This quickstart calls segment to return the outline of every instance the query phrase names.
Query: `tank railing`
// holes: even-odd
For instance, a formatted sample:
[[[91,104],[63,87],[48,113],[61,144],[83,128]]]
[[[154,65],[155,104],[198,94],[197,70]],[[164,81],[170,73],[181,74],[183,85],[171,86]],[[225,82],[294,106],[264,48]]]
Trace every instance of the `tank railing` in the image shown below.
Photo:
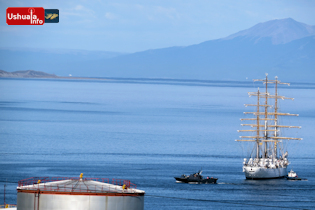
[[[49,191],[58,192],[79,192],[102,193],[115,193],[115,192],[119,193],[124,192],[130,193],[134,193],[134,189],[130,188],[124,189],[120,186],[114,185],[103,186],[97,185],[90,185],[86,186],[82,185],[77,186],[75,185],[70,185],[62,184],[53,186],[49,185],[44,184],[40,186],[39,185],[35,185],[28,188],[26,189],[31,190]]]
[[[44,183],[57,181],[70,180],[78,180],[81,178],[75,177],[44,177],[33,177],[25,179],[19,181],[18,184],[19,187],[29,185],[33,185],[38,184],[39,179],[40,181],[40,183]]]
[[[130,184],[130,188],[132,188],[136,189],[137,187],[135,184],[131,183]]]
[[[136,185],[130,182],[130,180],[118,179],[111,179],[105,178],[86,178],[82,181],[96,181],[107,184],[114,184],[106,186],[88,183],[83,185],[78,182],[74,185],[68,185],[64,183],[56,184],[52,185],[51,182],[62,181],[69,180],[80,181],[80,177],[50,177],[52,178],[46,177],[31,177],[31,178],[20,180],[17,185],[20,187],[27,186],[31,186],[27,189],[32,189],[37,190],[39,189],[43,191],[53,191],[62,192],[66,191],[77,192],[114,192],[112,191],[119,192],[133,192],[132,188],[135,189],[138,187]],[[125,185],[124,189],[120,186],[124,186]]]

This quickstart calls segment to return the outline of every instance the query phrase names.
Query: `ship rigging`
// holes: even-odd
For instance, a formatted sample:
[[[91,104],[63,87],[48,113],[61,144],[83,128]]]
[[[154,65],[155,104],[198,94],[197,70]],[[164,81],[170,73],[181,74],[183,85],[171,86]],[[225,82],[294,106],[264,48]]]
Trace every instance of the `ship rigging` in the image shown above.
[[[289,152],[280,151],[279,146],[283,140],[302,140],[302,138],[286,137],[280,135],[280,130],[284,128],[301,128],[300,126],[282,125],[279,122],[279,118],[283,116],[298,116],[298,114],[284,113],[279,112],[278,103],[278,99],[287,100],[285,99],[294,100],[294,98],[287,98],[287,97],[278,95],[278,85],[290,85],[290,83],[282,83],[276,76],[274,80],[268,80],[268,73],[265,79],[255,79],[254,82],[259,81],[265,85],[265,92],[261,92],[259,88],[257,92],[248,92],[249,97],[253,96],[257,97],[257,104],[245,104],[245,107],[252,106],[256,107],[256,111],[252,112],[244,112],[245,115],[249,114],[254,115],[254,118],[249,118],[241,119],[241,121],[254,121],[254,123],[246,124],[240,124],[243,126],[249,126],[254,129],[248,130],[238,130],[238,132],[247,132],[254,133],[253,135],[245,136],[240,136],[241,139],[235,141],[251,142],[255,142],[256,155],[254,158],[250,157],[248,161],[245,157],[243,164],[243,170],[247,179],[263,179],[278,178],[286,176],[289,163],[287,157]],[[273,96],[269,93],[268,84],[275,84],[275,92]],[[274,104],[272,105],[270,99],[274,99]]]

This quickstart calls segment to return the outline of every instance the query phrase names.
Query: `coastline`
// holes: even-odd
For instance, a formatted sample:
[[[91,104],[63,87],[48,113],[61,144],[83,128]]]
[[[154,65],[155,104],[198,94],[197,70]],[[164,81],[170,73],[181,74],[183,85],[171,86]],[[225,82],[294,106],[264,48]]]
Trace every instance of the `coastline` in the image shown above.
[[[54,74],[45,73],[45,72],[31,70],[19,71],[11,72],[7,72],[3,70],[0,70],[0,78],[15,79],[69,79],[88,80],[109,80],[104,78],[99,78],[81,77],[63,76],[58,76]]]

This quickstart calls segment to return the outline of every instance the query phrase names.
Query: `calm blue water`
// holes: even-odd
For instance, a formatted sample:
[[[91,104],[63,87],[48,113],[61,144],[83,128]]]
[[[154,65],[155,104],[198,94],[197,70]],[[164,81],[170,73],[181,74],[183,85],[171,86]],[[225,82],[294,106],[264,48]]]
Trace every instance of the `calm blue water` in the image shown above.
[[[293,84],[288,88],[280,89],[281,94],[296,99],[287,102],[280,107],[284,112],[299,113],[299,117],[288,117],[288,122],[283,124],[301,125],[302,129],[288,130],[286,134],[303,138],[302,142],[290,141],[287,145],[290,163],[289,169],[293,168],[301,176],[309,180],[296,182],[283,179],[260,181],[245,180],[242,170],[242,161],[248,151],[247,146],[234,141],[240,135],[236,130],[242,129],[239,119],[244,118],[243,111],[252,111],[242,105],[246,103],[255,103],[255,99],[248,97],[247,92],[256,90],[259,85],[251,82],[188,81],[172,80],[126,80],[120,79],[100,81],[90,80],[42,80],[20,79],[0,79],[0,193],[7,179],[6,203],[16,203],[16,187],[19,180],[35,176],[79,176],[81,172],[86,177],[129,179],[140,189],[146,191],[145,202],[145,210],[172,209],[277,209],[282,207],[292,209],[315,209],[315,143],[314,139],[315,117],[315,84]],[[217,185],[191,185],[175,183],[174,176],[195,172],[202,168],[203,174],[220,178]],[[3,193],[1,193],[0,203],[3,203]]]

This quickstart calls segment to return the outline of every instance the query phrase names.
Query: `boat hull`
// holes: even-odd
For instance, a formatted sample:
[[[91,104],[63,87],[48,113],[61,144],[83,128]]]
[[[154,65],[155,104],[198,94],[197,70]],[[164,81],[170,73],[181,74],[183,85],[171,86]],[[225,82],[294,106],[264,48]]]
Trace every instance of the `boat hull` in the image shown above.
[[[216,184],[217,178],[213,178],[201,179],[194,179],[184,178],[178,177],[174,177],[176,180],[176,182],[184,183],[197,184]]]
[[[285,167],[271,168],[267,168],[255,166],[244,166],[243,168],[244,170],[246,179],[271,179],[282,178],[286,176],[287,174],[287,168]]]
[[[299,180],[297,181],[306,180],[298,177],[287,177],[288,180]]]

